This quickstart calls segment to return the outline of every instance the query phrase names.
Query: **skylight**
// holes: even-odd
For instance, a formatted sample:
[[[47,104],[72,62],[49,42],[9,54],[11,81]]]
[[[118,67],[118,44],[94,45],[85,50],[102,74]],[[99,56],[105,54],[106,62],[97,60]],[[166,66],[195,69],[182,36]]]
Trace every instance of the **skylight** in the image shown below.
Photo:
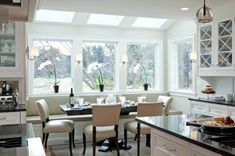
[[[150,18],[138,17],[135,22],[134,22],[132,26],[135,27],[151,28],[159,28],[168,20],[166,19]]]
[[[89,19],[88,18],[87,24],[92,24],[103,25],[118,26],[124,17],[124,16],[109,15],[103,14],[90,14]]]
[[[56,22],[71,23],[73,19],[75,12],[63,11],[47,10],[39,9],[41,10],[36,11],[36,15],[35,20],[38,21],[52,22]]]

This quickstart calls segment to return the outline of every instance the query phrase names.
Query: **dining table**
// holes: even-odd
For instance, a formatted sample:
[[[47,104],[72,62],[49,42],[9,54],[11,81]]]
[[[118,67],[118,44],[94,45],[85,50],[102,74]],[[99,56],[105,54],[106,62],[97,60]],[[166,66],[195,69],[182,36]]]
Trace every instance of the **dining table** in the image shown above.
[[[92,105],[97,104],[95,103],[91,104],[85,103],[81,105],[77,104],[70,104],[69,103],[65,104],[59,105],[62,111],[66,112],[68,116],[75,115],[80,115],[91,114],[92,116]],[[121,116],[128,115],[132,112],[137,112],[137,103],[135,102],[127,102],[129,103],[125,103],[121,104],[121,110],[120,114]],[[108,138],[96,144],[99,145],[100,145],[99,151],[103,152],[107,152],[108,151],[114,147],[116,146],[113,140],[114,139]],[[129,145],[125,146],[123,141],[121,140],[118,141],[119,145],[119,148],[122,149],[127,150],[131,149],[131,146]]]

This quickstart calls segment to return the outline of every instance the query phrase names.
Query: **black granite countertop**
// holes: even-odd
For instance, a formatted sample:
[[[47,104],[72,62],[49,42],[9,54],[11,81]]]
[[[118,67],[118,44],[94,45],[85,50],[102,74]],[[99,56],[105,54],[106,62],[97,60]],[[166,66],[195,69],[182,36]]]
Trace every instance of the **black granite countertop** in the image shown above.
[[[187,141],[191,143],[195,144],[204,148],[225,156],[235,156],[235,143],[232,144],[234,145],[228,145],[228,144],[215,141],[211,141],[215,138],[221,138],[221,136],[217,136],[209,134],[202,133],[198,131],[198,127],[191,126],[187,126],[186,123],[188,121],[192,121],[193,119],[193,115],[172,115],[170,116],[165,116],[145,117],[137,117],[136,120],[141,123],[143,123],[151,127],[156,129],[167,133],[171,135]],[[228,137],[231,139],[235,140],[235,136],[231,137]]]
[[[24,104],[17,104],[19,105],[12,107],[14,106],[10,106],[10,107],[6,105],[5,106],[1,106],[0,104],[0,112],[13,112],[26,111],[26,105]]]
[[[212,99],[200,98],[189,98],[189,100],[193,101],[206,102],[215,104],[224,105],[231,106],[235,106],[235,101],[230,101],[232,102],[228,101],[217,101]]]

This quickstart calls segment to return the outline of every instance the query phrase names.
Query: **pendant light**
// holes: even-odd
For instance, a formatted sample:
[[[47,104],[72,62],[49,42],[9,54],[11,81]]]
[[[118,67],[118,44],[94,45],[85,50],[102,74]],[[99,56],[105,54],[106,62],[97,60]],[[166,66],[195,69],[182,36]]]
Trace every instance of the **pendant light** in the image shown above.
[[[205,0],[204,1],[204,6],[199,9],[196,14],[197,19],[199,23],[207,23],[212,21],[213,19],[213,13],[211,9],[207,7],[206,8],[205,1]]]

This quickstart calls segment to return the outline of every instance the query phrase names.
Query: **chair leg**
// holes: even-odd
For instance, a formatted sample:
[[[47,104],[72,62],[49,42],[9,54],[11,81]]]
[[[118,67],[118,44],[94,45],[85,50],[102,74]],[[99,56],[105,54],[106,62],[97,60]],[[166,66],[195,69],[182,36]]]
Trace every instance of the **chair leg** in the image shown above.
[[[119,146],[118,139],[118,127],[119,126],[115,125],[115,129],[116,135],[115,139],[117,151],[117,156],[120,156]],[[126,140],[125,142],[125,147],[126,145]]]
[[[137,123],[137,156],[141,155],[140,154],[140,123]]]
[[[69,134],[69,142],[70,156],[74,155],[72,153],[72,140],[73,136],[72,132],[70,133]]]
[[[74,130],[74,128],[72,132],[72,137],[73,147],[75,147],[75,135],[74,132],[75,134]]]
[[[86,136],[83,132],[83,156],[85,154],[86,150]]]
[[[125,150],[127,147],[127,129],[124,128],[124,137],[125,145],[124,143],[125,146]]]
[[[137,134],[135,134],[134,142],[135,141],[137,140]]]
[[[146,134],[146,146],[149,147],[150,147],[150,134]]]
[[[43,133],[42,139],[42,143],[44,146],[45,137],[45,133]]]
[[[44,147],[47,148],[47,143],[49,135],[49,133],[46,133],[45,136],[45,142]]]
[[[96,154],[96,127],[93,127],[93,156],[97,155]]]

